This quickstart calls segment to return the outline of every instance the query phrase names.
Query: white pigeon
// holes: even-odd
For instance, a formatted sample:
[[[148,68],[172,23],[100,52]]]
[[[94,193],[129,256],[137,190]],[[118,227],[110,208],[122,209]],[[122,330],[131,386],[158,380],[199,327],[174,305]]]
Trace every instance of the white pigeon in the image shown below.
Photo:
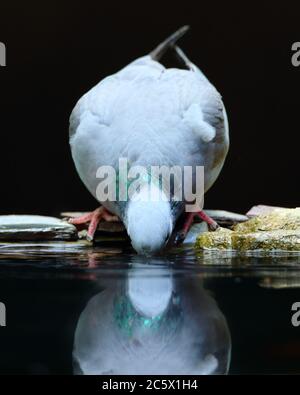
[[[229,146],[227,115],[220,94],[199,69],[189,60],[175,43],[188,30],[185,25],[146,56],[139,58],[118,72],[104,79],[81,98],[74,108],[70,118],[70,144],[75,165],[81,179],[93,196],[101,203],[101,207],[82,217],[70,220],[74,224],[89,223],[88,238],[92,240],[100,220],[114,221],[121,219],[125,225],[133,246],[138,253],[148,256],[161,251],[168,241],[178,219],[185,210],[186,201],[176,202],[171,198],[161,199],[143,199],[151,191],[156,190],[157,196],[161,191],[161,186],[150,178],[138,189],[136,199],[110,201],[97,198],[97,187],[100,183],[96,173],[101,166],[111,166],[118,172],[119,158],[126,158],[130,166],[178,166],[182,169],[186,166],[204,166],[205,173],[204,180],[204,193],[212,186],[221,171]],[[168,49],[176,51],[183,68],[166,68],[159,61]],[[196,214],[214,228],[218,225],[203,212],[188,213],[180,238],[185,236]]]

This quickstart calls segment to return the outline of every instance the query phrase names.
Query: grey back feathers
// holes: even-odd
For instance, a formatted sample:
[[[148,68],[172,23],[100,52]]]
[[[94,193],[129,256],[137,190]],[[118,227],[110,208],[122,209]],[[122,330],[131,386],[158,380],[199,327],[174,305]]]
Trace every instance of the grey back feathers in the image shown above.
[[[172,35],[148,55],[137,59],[118,72],[104,79],[81,98],[76,105],[70,117],[70,142],[74,161],[80,177],[92,194],[96,197],[96,188],[97,184],[96,173],[98,167],[105,165],[117,166],[119,157],[127,157],[130,164],[149,166],[154,165],[205,166],[205,176],[206,190],[212,185],[221,170],[227,153],[229,142],[225,108],[220,94],[199,69],[193,64],[176,44],[177,40],[189,29],[185,26]],[[164,67],[159,61],[165,52],[171,48],[176,52],[186,69]],[[118,208],[110,205],[108,209],[118,213]]]

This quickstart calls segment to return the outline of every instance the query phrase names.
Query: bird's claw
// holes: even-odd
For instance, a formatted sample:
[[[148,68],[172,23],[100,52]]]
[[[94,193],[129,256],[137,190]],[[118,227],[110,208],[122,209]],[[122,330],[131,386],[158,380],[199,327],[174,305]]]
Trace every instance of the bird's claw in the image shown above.
[[[220,227],[217,222],[212,222],[214,223],[209,223],[208,226],[209,231],[215,231],[220,228]]]
[[[93,235],[88,234],[87,233],[86,238],[87,241],[92,243],[94,240],[94,239]]]
[[[175,237],[174,242],[174,243],[176,246],[182,243],[184,240],[186,236],[186,233],[184,231],[180,231],[178,232],[177,233]]]
[[[182,230],[178,232],[177,233],[174,239],[174,245],[177,246],[182,243],[185,239],[187,234],[187,232],[183,230]],[[221,227],[217,224],[218,223],[214,221],[207,224],[209,232],[210,231],[215,231]]]

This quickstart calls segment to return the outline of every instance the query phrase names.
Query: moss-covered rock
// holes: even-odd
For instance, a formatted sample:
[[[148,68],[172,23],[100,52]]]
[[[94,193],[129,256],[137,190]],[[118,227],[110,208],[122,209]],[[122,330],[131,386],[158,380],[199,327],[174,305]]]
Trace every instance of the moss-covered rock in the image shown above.
[[[238,232],[252,232],[263,231],[286,230],[300,230],[300,208],[296,208],[294,209],[275,209],[271,212],[266,214],[255,217],[245,222],[238,224],[234,226],[234,230]]]
[[[213,249],[219,249],[221,250],[232,249],[232,233],[234,232],[226,228],[219,227],[216,231],[212,232],[208,231],[202,233],[197,237],[195,246],[200,248]]]
[[[232,230],[221,228],[214,232],[205,232],[199,235],[195,244],[196,248],[224,250],[229,249],[241,251],[256,250],[273,250],[300,251],[300,208],[294,209],[276,209],[270,213],[259,216],[242,223],[235,225]]]
[[[232,231],[232,249],[237,250],[245,251],[250,250],[279,250],[296,251],[300,251],[300,230],[276,230],[272,231],[261,231],[249,233],[240,233],[236,231]]]

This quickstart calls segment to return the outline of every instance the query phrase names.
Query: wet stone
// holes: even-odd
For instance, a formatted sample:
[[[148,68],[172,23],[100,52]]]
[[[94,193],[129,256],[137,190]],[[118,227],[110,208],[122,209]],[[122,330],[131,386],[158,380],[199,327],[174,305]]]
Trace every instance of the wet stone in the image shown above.
[[[235,231],[240,232],[248,232],[267,231],[290,230],[300,230],[300,208],[290,209],[275,208],[271,211],[265,214],[260,215],[255,217],[244,223],[236,225],[234,228]]]
[[[214,232],[206,232],[199,234],[195,244],[196,248],[205,249],[225,250],[227,249],[241,251],[257,250],[270,251],[274,250],[293,251],[300,251],[300,208],[292,209],[284,209],[276,208],[265,214],[256,216],[245,222],[235,225],[232,230],[221,228]]]
[[[207,249],[217,249],[221,250],[232,249],[232,231],[228,229],[220,227],[216,231],[212,232],[208,231],[206,232],[200,233],[196,240],[196,244],[194,245],[198,248]]]
[[[253,206],[246,214],[249,218],[265,214],[267,214],[273,211],[278,208],[283,209],[283,207],[279,207],[266,205],[261,204],[259,205]]]
[[[248,216],[236,213],[223,210],[204,210],[206,214],[216,221],[220,226],[232,226],[238,223],[242,223],[248,220]]]
[[[0,241],[26,241],[45,240],[49,241],[53,240],[72,241],[77,240],[78,237],[76,228],[72,225],[60,219],[53,217],[33,215],[5,215],[0,217]]]

